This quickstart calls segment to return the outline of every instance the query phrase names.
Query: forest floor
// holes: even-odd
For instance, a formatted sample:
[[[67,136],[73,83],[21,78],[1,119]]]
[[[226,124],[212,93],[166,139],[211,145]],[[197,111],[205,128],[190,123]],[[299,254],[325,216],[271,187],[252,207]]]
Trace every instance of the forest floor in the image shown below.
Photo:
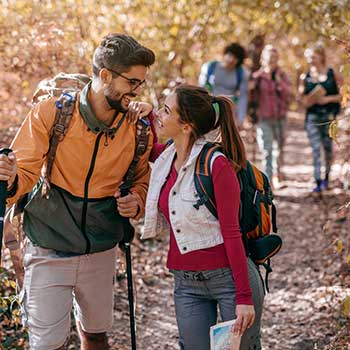
[[[311,151],[303,126],[303,119],[300,114],[291,113],[288,119],[283,186],[275,191],[275,200],[277,208],[279,233],[283,239],[283,247],[279,254],[272,259],[273,273],[269,276],[270,291],[265,298],[262,326],[262,338],[263,350],[350,350],[350,298],[350,274],[350,262],[346,263],[346,256],[350,256],[350,212],[336,210],[349,200],[349,190],[344,190],[344,169],[341,164],[345,152],[349,152],[349,135],[339,148],[335,147],[335,162],[331,176],[330,189],[318,197],[311,194],[313,188]],[[168,244],[167,237],[160,237],[156,239],[142,242],[136,239],[132,245],[134,284],[136,295],[137,348],[141,350],[178,350],[178,338],[174,310],[172,277],[165,267]],[[120,252],[115,289],[114,330],[109,334],[111,349],[126,350],[130,349],[130,340],[126,278],[123,257]],[[73,330],[69,349],[78,349],[77,333]]]

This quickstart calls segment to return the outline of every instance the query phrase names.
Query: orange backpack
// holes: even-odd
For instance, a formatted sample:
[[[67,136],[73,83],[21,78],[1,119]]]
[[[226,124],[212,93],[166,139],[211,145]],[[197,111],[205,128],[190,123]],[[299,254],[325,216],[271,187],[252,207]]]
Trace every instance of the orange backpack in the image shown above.
[[[248,256],[253,260],[256,265],[262,265],[267,269],[267,274],[272,271],[270,265],[270,258],[279,252],[282,245],[282,239],[277,235],[276,214],[276,208],[273,202],[273,196],[268,177],[253,164],[247,161],[247,168],[240,170],[237,174],[240,184],[240,206],[239,221],[244,245]],[[212,158],[215,152],[222,152],[221,144],[213,143],[207,143],[203,148],[197,159],[194,177],[194,181],[199,200],[193,205],[197,209],[204,204],[217,219],[218,217],[210,167]],[[266,275],[266,287],[268,291],[267,279]]]

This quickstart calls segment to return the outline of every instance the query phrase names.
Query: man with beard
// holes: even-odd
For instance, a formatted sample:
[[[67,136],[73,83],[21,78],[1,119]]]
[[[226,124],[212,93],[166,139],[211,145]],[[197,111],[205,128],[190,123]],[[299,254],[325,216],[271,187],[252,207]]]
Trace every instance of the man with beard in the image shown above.
[[[134,157],[136,126],[125,121],[125,115],[132,100],[140,94],[147,70],[155,61],[154,53],[129,36],[121,34],[110,34],[103,39],[93,56],[93,79],[77,96],[73,113],[65,137],[58,145],[51,175],[51,188],[48,198],[41,195],[42,181],[39,180],[42,168],[45,164],[49,147],[50,131],[55,119],[57,98],[52,98],[39,103],[29,112],[11,146],[13,152],[7,157],[0,154],[0,180],[8,181],[7,204],[12,204],[22,195],[32,190],[24,212],[24,231],[28,238],[25,249],[23,262],[25,273],[22,295],[24,316],[23,321],[28,325],[30,345],[33,350],[65,349],[70,331],[70,316],[73,303],[81,342],[81,350],[108,350],[106,331],[111,330],[113,314],[113,280],[116,258],[116,245],[122,239],[121,216],[138,219],[143,213],[150,172],[148,159],[152,144],[151,138],[147,150],[137,164],[132,187],[128,196],[120,198],[118,188]],[[134,102],[132,106],[137,112],[138,104]]]

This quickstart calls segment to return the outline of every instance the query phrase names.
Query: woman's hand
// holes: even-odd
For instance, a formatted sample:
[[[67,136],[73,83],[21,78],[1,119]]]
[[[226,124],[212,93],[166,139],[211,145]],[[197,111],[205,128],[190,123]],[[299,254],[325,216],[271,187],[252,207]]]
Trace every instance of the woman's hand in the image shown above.
[[[328,95],[326,96],[321,96],[317,101],[318,104],[323,105],[330,103],[334,103],[342,101],[341,100],[341,96],[339,95]]]
[[[231,330],[234,334],[238,336],[242,336],[245,330],[249,328],[253,325],[255,318],[255,313],[254,306],[252,305],[237,305],[236,308],[236,317],[237,315],[236,321],[233,328]]]
[[[151,104],[144,102],[139,102],[133,101],[129,103],[128,111],[126,117],[129,123],[133,123],[136,124],[138,120],[139,119],[150,114],[152,112],[153,108],[152,104]]]

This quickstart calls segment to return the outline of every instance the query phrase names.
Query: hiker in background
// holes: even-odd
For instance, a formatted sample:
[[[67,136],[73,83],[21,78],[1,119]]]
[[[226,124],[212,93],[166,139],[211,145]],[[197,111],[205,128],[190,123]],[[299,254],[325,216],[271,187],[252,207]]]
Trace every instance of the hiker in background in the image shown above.
[[[152,139],[145,154],[141,156],[136,168],[133,185],[128,196],[120,198],[118,189],[134,157],[136,127],[124,120],[132,100],[140,94],[147,70],[155,61],[155,54],[131,37],[123,34],[111,34],[104,37],[94,53],[92,65],[93,73],[92,81],[83,89],[76,99],[75,106],[65,138],[58,146],[51,176],[51,189],[48,198],[41,196],[42,181],[38,182],[42,168],[47,161],[46,157],[50,143],[50,131],[56,116],[56,98],[50,98],[39,103],[29,112],[11,146],[14,152],[7,157],[0,155],[0,180],[8,181],[8,204],[15,203],[20,196],[29,192],[37,185],[24,211],[24,232],[28,238],[23,261],[25,272],[22,294],[24,315],[22,320],[28,325],[30,348],[34,350],[45,349],[66,349],[71,323],[70,318],[73,301],[79,334],[81,339],[81,349],[98,350],[108,349],[106,332],[111,330],[113,315],[113,284],[116,260],[116,246],[123,238],[122,221],[121,216],[138,219],[143,213],[150,172],[148,162]],[[138,109],[136,101],[132,107]]]
[[[247,96],[248,88],[247,86],[249,74],[246,68],[244,68],[243,63],[246,56],[245,50],[239,43],[231,43],[224,48],[222,60],[220,61],[213,61],[206,63],[202,67],[198,82],[200,86],[207,88],[214,96],[223,95],[228,96],[236,104],[237,112],[237,121],[238,125],[242,125],[247,113]]]
[[[262,312],[264,293],[263,283],[256,266],[246,255],[239,224],[240,187],[236,172],[246,165],[245,149],[234,120],[234,107],[230,99],[222,96],[212,97],[205,88],[186,85],[182,85],[175,88],[174,92],[167,96],[164,106],[155,115],[155,126],[159,136],[172,139],[173,143],[167,145],[154,144],[154,158],[157,158],[153,166],[146,206],[145,221],[143,239],[154,237],[166,229],[170,234],[170,244],[168,253],[167,266],[174,275],[175,283],[174,297],[181,349],[190,350],[210,350],[209,328],[217,323],[217,305],[223,321],[231,320],[237,317],[234,333],[243,335],[240,350],[261,349],[260,336],[260,324]],[[216,128],[220,129],[222,139],[223,153],[217,153],[212,162],[212,177],[217,207],[218,219],[203,205],[195,209],[194,204],[199,200],[194,183],[195,161],[206,143],[204,135]]]
[[[286,73],[279,67],[278,62],[279,57],[277,49],[271,45],[266,45],[262,51],[261,60],[261,68],[253,74],[252,96],[256,103],[257,124],[257,140],[260,150],[263,155],[263,162],[264,170],[271,182],[276,184],[274,176],[274,167],[277,174],[278,183],[282,181],[282,173],[281,169],[283,165],[285,135],[286,115],[291,95],[291,85]],[[273,157],[273,142],[276,141],[278,148],[277,162]]]
[[[342,83],[342,78],[339,73],[335,72],[334,69],[327,66],[326,55],[325,49],[321,44],[317,44],[305,51],[305,55],[309,65],[309,71],[301,76],[299,91],[302,95],[302,102],[306,110],[306,115],[305,126],[312,150],[314,170],[314,177],[316,182],[316,186],[313,190],[314,193],[318,193],[329,188],[329,175],[331,170],[332,158],[332,140],[329,136],[328,131],[330,123],[340,111],[340,105],[341,97],[339,90]],[[321,147],[323,147],[325,156],[325,169],[324,176],[321,175]]]

